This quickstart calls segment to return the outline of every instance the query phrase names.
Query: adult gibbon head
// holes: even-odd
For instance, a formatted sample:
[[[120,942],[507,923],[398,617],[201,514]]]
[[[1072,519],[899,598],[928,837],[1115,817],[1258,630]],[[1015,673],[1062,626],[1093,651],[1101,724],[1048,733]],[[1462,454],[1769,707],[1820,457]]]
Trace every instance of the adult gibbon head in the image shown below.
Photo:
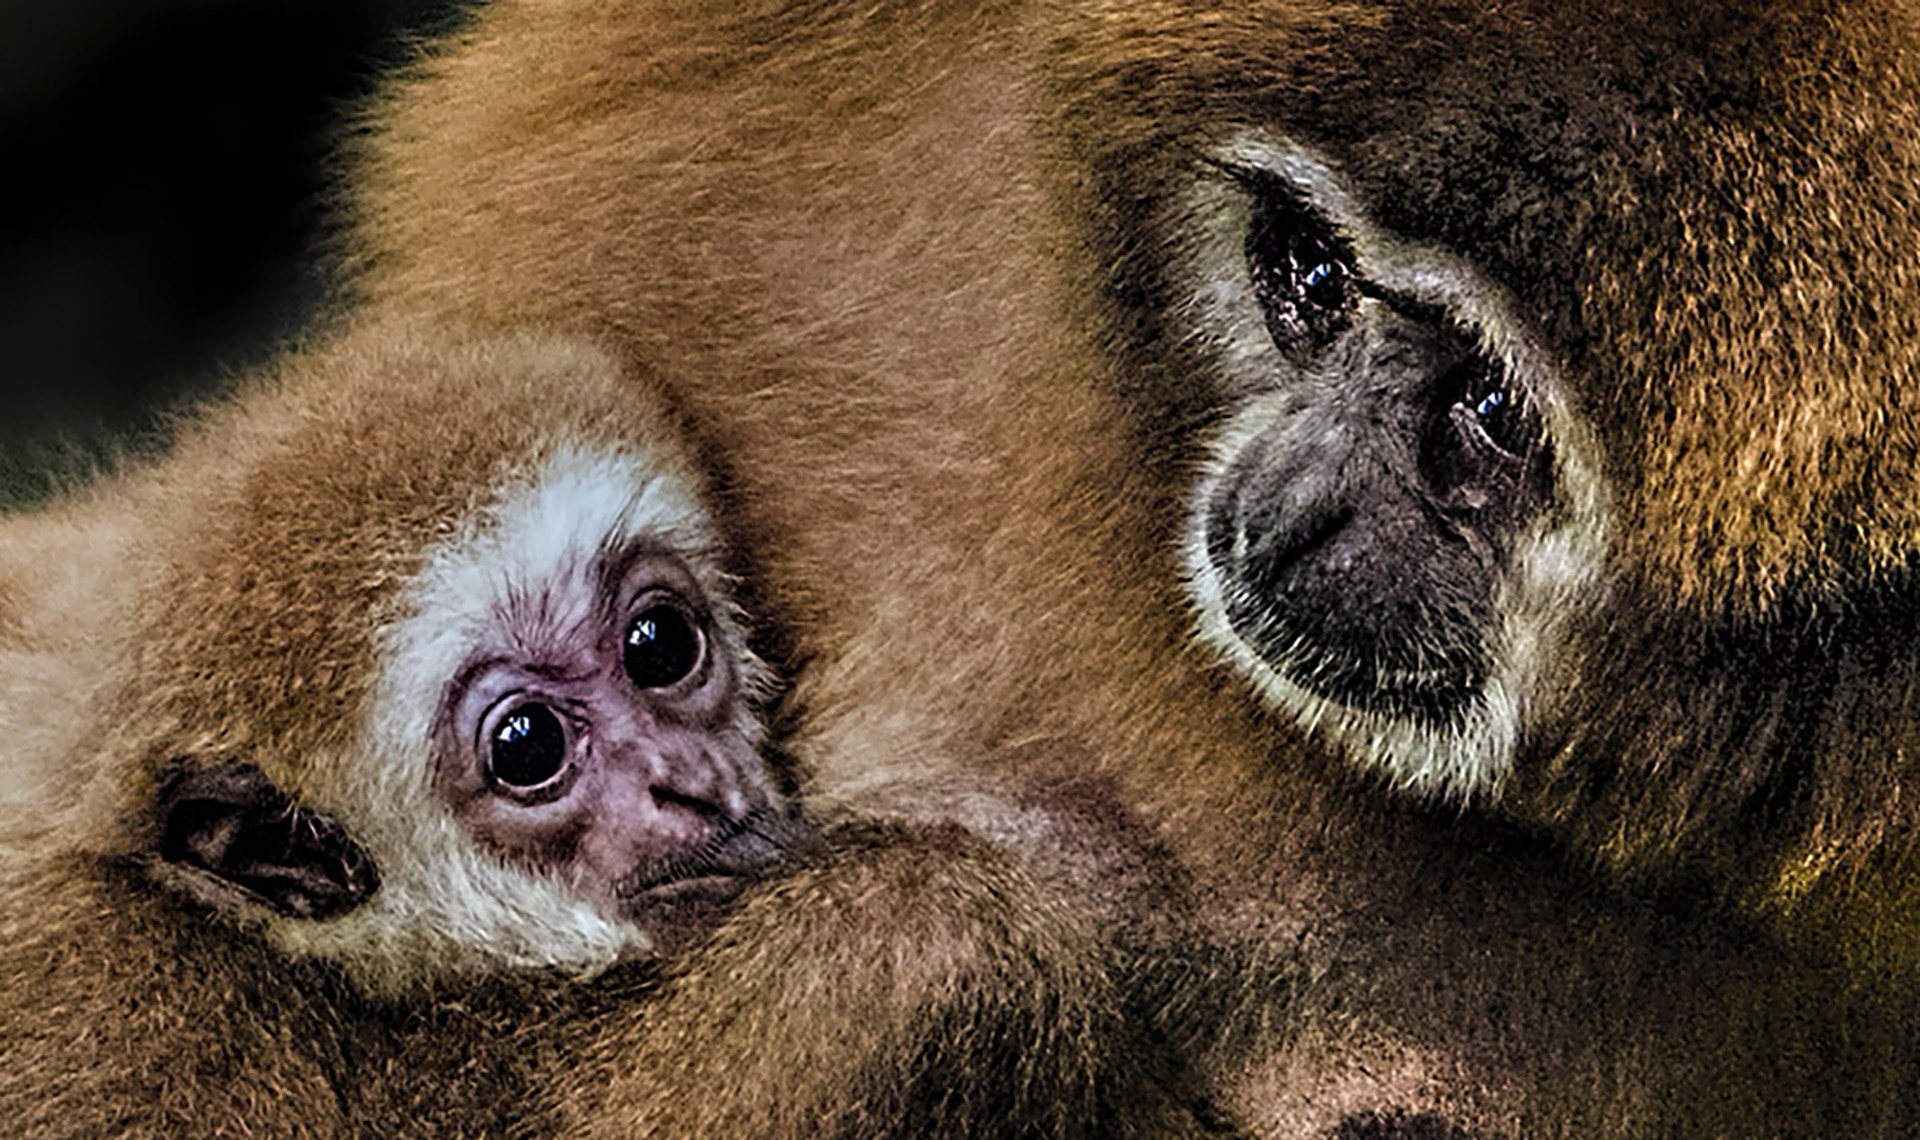
[[[1093,160],[1095,235],[1120,246],[1110,274],[1135,385],[1161,418],[1199,425],[1204,449],[1188,508],[1185,561],[1201,637],[1281,711],[1397,785],[1452,799],[1494,799],[1570,832],[1582,846],[1641,867],[1679,862],[1790,899],[1841,867],[1892,873],[1858,897],[1903,957],[1920,950],[1912,860],[1920,599],[1913,573],[1920,550],[1920,256],[1919,27],[1879,6],[1694,7],[1608,6],[1237,11],[1187,23],[1178,53],[1123,52],[1132,19],[1088,21],[1070,51],[1069,123],[1101,123],[1100,137],[1066,131]]]

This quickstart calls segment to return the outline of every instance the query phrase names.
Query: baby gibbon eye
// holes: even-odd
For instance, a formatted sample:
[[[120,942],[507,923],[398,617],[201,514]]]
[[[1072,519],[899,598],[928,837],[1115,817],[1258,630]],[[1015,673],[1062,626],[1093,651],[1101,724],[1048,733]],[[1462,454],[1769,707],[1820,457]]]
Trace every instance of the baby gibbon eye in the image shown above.
[[[657,601],[638,612],[629,623],[624,638],[622,663],[629,679],[639,690],[667,689],[693,673],[702,662],[705,640],[700,628],[681,607],[666,601]]]
[[[524,701],[510,706],[494,722],[487,736],[486,776],[489,783],[513,793],[522,793],[550,785],[566,768],[569,756],[568,734],[562,720],[548,705],[533,701]]]
[[[1349,325],[1360,295],[1351,246],[1326,221],[1285,190],[1256,184],[1253,190],[1253,207],[1245,245],[1253,291],[1275,345],[1284,351],[1320,347]]]

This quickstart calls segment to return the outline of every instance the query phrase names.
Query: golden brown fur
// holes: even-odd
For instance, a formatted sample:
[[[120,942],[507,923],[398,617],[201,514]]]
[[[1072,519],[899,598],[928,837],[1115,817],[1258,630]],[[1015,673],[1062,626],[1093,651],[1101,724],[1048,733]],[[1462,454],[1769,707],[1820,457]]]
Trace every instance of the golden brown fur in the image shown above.
[[[1071,931],[1107,923],[1155,969],[1117,977],[1240,1122],[1264,1135],[1550,1135],[1905,1135],[1915,1118],[1911,823],[1900,797],[1912,744],[1913,16],[1873,5],[1562,5],[745,3],[722,15],[695,4],[499,3],[381,106],[353,199],[361,300],[343,324],[425,314],[481,327],[582,330],[658,377],[687,408],[703,457],[719,463],[761,586],[801,660],[799,753],[818,803],[920,829],[756,900],[644,1020],[611,1019],[585,1073],[543,1078],[552,1102],[632,1121],[688,1109],[694,1134],[806,1119],[809,1096],[889,1119],[888,1087],[848,1073],[841,1042],[894,1039],[893,962],[910,1009],[1020,990],[1023,940],[1097,1031],[1068,1030],[1067,1091],[1131,1048],[1105,989],[1108,944]],[[1601,598],[1557,663],[1565,701],[1529,734],[1505,802],[1557,842],[1456,812],[1395,803],[1254,700],[1241,679],[1194,645],[1177,551],[1213,405],[1202,348],[1174,337],[1166,209],[1222,134],[1249,125],[1312,145],[1388,231],[1454,250],[1499,286],[1563,368],[1600,445],[1616,523]],[[303,597],[284,565],[254,628],[273,645],[279,606],[327,650],[342,600]],[[1005,1050],[931,1019],[916,1045],[955,1073],[990,1073]],[[961,899],[978,955],[947,956],[897,915]],[[216,1009],[254,966],[185,956]],[[982,842],[926,820],[958,819],[994,836],[986,890],[954,853]],[[292,1053],[263,1087],[317,1089],[325,1062]],[[1650,871],[1631,894],[1587,876],[1591,855]],[[47,987],[54,1000],[118,1001],[85,970]],[[1753,925],[1696,898],[1694,878],[1758,904]],[[972,812],[966,789],[984,784],[1035,815]],[[1141,906],[1138,877],[1181,886],[1182,910]],[[217,1081],[162,1085],[218,1119]],[[448,455],[447,495],[474,485],[465,459]],[[389,1040],[357,1026],[297,1041]],[[819,995],[852,979],[866,996],[844,1004]],[[815,1079],[764,1082],[802,1061]],[[225,635],[183,627],[180,648]],[[571,1030],[534,1038],[573,1051]]]
[[[514,344],[488,352],[394,334],[377,351],[336,350],[324,364],[289,363],[289,374],[310,370],[314,386],[270,385],[243,407],[216,411],[164,466],[132,475],[41,517],[9,520],[10,579],[32,603],[6,641],[10,795],[0,823],[7,900],[0,970],[9,997],[0,1035],[17,1065],[0,1091],[11,1128],[23,1135],[281,1134],[338,1135],[382,1100],[382,1062],[408,1038],[406,1018],[361,999],[329,968],[268,950],[257,917],[216,913],[158,887],[149,873],[156,780],[179,757],[249,755],[291,787],[325,797],[330,776],[315,761],[352,729],[373,671],[369,631],[426,536],[464,509],[487,482],[485,468],[557,425],[614,419],[634,406],[632,386],[612,387],[594,356],[562,345]],[[474,391],[476,373],[498,385],[463,427],[422,412]],[[513,414],[514,386],[539,393],[565,378],[567,393],[537,402],[549,418]],[[484,1034],[454,1033],[443,1045],[477,1058]],[[408,537],[372,546],[369,531],[394,522]],[[407,492],[414,513],[395,513],[394,493]]]

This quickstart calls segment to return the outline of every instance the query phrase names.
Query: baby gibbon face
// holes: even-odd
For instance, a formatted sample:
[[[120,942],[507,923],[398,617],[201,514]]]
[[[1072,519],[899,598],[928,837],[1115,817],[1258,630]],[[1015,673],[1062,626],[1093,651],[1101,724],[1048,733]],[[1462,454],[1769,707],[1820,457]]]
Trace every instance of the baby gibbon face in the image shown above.
[[[562,570],[496,604],[497,619],[445,686],[433,734],[436,788],[453,814],[481,843],[504,859],[569,881],[608,912],[644,921],[671,901],[738,886],[737,874],[773,851],[755,821],[774,807],[759,751],[759,734],[737,718],[755,680],[743,667],[739,645],[680,551],[643,539],[572,573]]]
[[[760,709],[770,686],[731,598],[718,537],[669,415],[598,353],[564,341],[414,342],[401,336],[365,352],[331,349],[335,382],[242,404],[185,462],[207,462],[209,486],[170,508],[165,585],[181,604],[159,608],[131,688],[143,688],[151,720],[174,729],[146,747],[162,759],[158,853],[163,875],[207,902],[265,916],[269,937],[285,951],[339,959],[372,988],[502,966],[592,973],[620,959],[658,953],[697,928],[782,854],[794,833],[786,795],[767,761]]]

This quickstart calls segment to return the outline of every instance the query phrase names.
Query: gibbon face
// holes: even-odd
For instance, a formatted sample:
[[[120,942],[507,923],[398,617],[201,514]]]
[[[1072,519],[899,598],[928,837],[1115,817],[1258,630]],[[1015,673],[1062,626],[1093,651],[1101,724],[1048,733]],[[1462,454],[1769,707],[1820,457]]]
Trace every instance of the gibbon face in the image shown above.
[[[1441,797],[1492,799],[1573,835],[1579,847],[1636,865],[1694,864],[1779,899],[1800,894],[1835,867],[1875,865],[1904,881],[1915,726],[1912,563],[1920,527],[1916,276],[1916,84],[1911,23],[1878,8],[1738,10],[1625,4],[1567,10],[1291,12],[1257,35],[1252,14],[1166,27],[1155,17],[1083,24],[1073,121],[1126,126],[1103,134],[1065,129],[1097,171],[1088,203],[1098,233],[1124,233],[1107,284],[1142,407],[1174,410],[1200,447],[1184,513],[1186,577],[1200,636],[1280,712],[1396,784]],[[1179,38],[1181,52],[1094,68],[1157,35]]]
[[[621,958],[654,954],[713,914],[782,853],[791,831],[785,794],[763,755],[767,671],[748,648],[697,477],[682,457],[673,420],[642,400],[601,355],[568,342],[418,343],[403,336],[375,353],[330,350],[332,381],[249,409],[242,437],[225,442],[225,465],[168,514],[137,667],[121,681],[159,782],[156,853],[163,877],[208,902],[261,916],[282,950],[339,959],[373,988],[505,965],[592,973]],[[187,462],[219,462],[205,441]]]
[[[1177,222],[1193,230],[1176,278],[1198,300],[1186,314],[1196,339],[1216,352],[1229,410],[1193,502],[1187,563],[1204,637],[1251,677],[1273,704],[1326,731],[1407,786],[1456,796],[1496,784],[1511,761],[1524,709],[1540,704],[1540,658],[1563,640],[1569,611],[1590,599],[1606,544],[1606,500],[1588,431],[1568,409],[1550,357],[1528,339],[1493,287],[1456,258],[1381,235],[1345,196],[1331,171],[1299,147],[1248,137],[1227,146],[1184,204]]]

